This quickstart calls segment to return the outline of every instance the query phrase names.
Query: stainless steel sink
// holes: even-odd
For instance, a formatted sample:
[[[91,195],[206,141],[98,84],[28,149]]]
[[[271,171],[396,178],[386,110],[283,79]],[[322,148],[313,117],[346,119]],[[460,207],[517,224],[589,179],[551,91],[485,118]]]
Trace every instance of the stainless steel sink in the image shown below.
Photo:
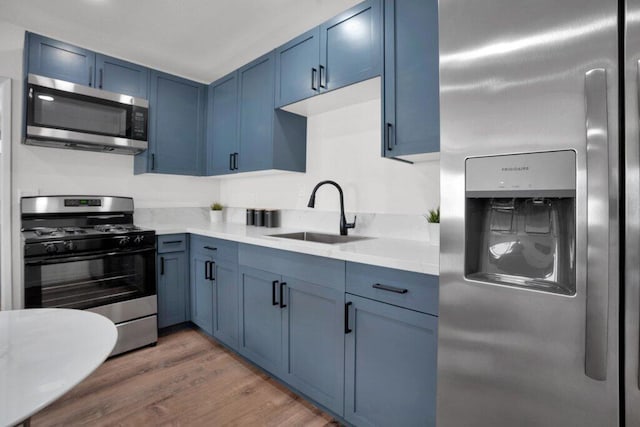
[[[275,234],[269,236],[274,237],[283,238],[295,240],[329,244],[345,243],[369,239],[368,237],[358,236],[348,236],[310,232],[293,232],[295,233]]]

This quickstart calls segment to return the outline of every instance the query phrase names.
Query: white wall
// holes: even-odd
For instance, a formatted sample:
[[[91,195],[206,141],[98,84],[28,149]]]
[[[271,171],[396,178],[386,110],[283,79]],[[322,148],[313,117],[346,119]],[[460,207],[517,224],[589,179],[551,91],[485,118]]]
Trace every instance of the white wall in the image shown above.
[[[350,212],[405,214],[422,214],[439,205],[439,161],[417,163],[412,165],[381,157],[381,107],[378,99],[309,117],[307,125],[307,174],[285,174],[281,175],[225,178],[220,184],[220,195],[223,203],[230,206],[239,207],[293,209],[305,209],[312,189],[320,180],[333,179],[341,185],[345,194],[345,209]],[[339,210],[338,193],[334,188],[324,187],[317,193],[316,210]]]

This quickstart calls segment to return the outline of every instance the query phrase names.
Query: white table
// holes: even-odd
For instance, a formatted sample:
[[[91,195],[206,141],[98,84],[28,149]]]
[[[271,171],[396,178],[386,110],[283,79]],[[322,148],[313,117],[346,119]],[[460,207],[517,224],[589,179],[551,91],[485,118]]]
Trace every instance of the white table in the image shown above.
[[[117,337],[116,326],[108,319],[95,313],[79,310],[57,309],[26,309],[28,310],[0,311],[0,426],[12,426],[27,420],[34,414],[60,397],[84,379],[103,363],[114,347]]]

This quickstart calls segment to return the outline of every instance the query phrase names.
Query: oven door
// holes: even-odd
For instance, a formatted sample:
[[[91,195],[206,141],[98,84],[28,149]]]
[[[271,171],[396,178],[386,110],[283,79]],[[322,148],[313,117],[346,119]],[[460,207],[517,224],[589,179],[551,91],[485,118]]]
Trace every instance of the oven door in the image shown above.
[[[156,294],[155,265],[155,248],[150,248],[141,250],[112,252],[80,256],[62,257],[57,258],[43,257],[25,260],[25,308],[52,307],[61,308],[86,309]]]

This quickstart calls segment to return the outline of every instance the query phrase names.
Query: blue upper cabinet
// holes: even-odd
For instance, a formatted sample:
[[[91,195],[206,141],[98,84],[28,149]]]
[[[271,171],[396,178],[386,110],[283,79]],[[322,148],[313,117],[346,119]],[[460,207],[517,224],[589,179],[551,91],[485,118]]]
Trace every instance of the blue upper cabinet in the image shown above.
[[[207,154],[207,175],[222,175],[236,172],[235,165],[238,149],[238,73],[234,72],[209,85],[208,91],[207,132],[206,150]]]
[[[135,173],[151,172],[158,173],[188,175],[202,175],[204,167],[204,139],[206,96],[206,87],[202,84],[157,71],[152,70],[150,80],[149,107],[149,150],[136,156]]]
[[[400,157],[439,151],[439,87],[438,4],[437,0],[385,0],[384,9],[385,18],[384,89],[382,154],[387,157]]]
[[[321,90],[332,90],[371,78],[381,74],[382,64],[382,25],[380,0],[369,0],[361,3],[321,25],[320,30],[320,58],[319,83]]]
[[[27,40],[26,47],[28,51],[26,73],[31,73],[84,85],[141,98],[148,99],[149,70],[145,67],[104,55],[72,45],[54,40],[32,33],[26,33]]]
[[[140,98],[148,99],[149,69],[145,67],[125,61],[104,55],[96,54],[96,80],[98,88],[117,93],[124,94]]]
[[[28,49],[27,64],[27,73],[31,73],[88,86],[95,86],[95,53],[89,50],[84,49],[65,43],[54,40],[32,33],[26,33],[27,41],[26,45]]]
[[[207,117],[207,166],[206,171],[208,175],[219,175],[273,169],[304,172],[306,165],[306,118],[292,113],[275,109],[275,50],[246,65],[235,72],[213,83],[209,88],[209,95]]]
[[[239,113],[240,133],[240,153],[237,163],[237,171],[244,172],[269,169],[273,162],[273,154],[272,145],[266,142],[268,137],[273,134],[273,130],[275,71],[275,59],[274,52],[272,52],[239,69],[240,89],[239,101],[240,105]]]
[[[276,80],[276,106],[281,107],[324,92],[346,86],[381,75],[383,51],[382,36],[383,32],[381,0],[367,0],[289,42],[277,49]]]
[[[319,62],[320,40],[320,28],[316,27],[284,45],[276,50],[276,106],[280,107],[316,95],[319,91]]]

